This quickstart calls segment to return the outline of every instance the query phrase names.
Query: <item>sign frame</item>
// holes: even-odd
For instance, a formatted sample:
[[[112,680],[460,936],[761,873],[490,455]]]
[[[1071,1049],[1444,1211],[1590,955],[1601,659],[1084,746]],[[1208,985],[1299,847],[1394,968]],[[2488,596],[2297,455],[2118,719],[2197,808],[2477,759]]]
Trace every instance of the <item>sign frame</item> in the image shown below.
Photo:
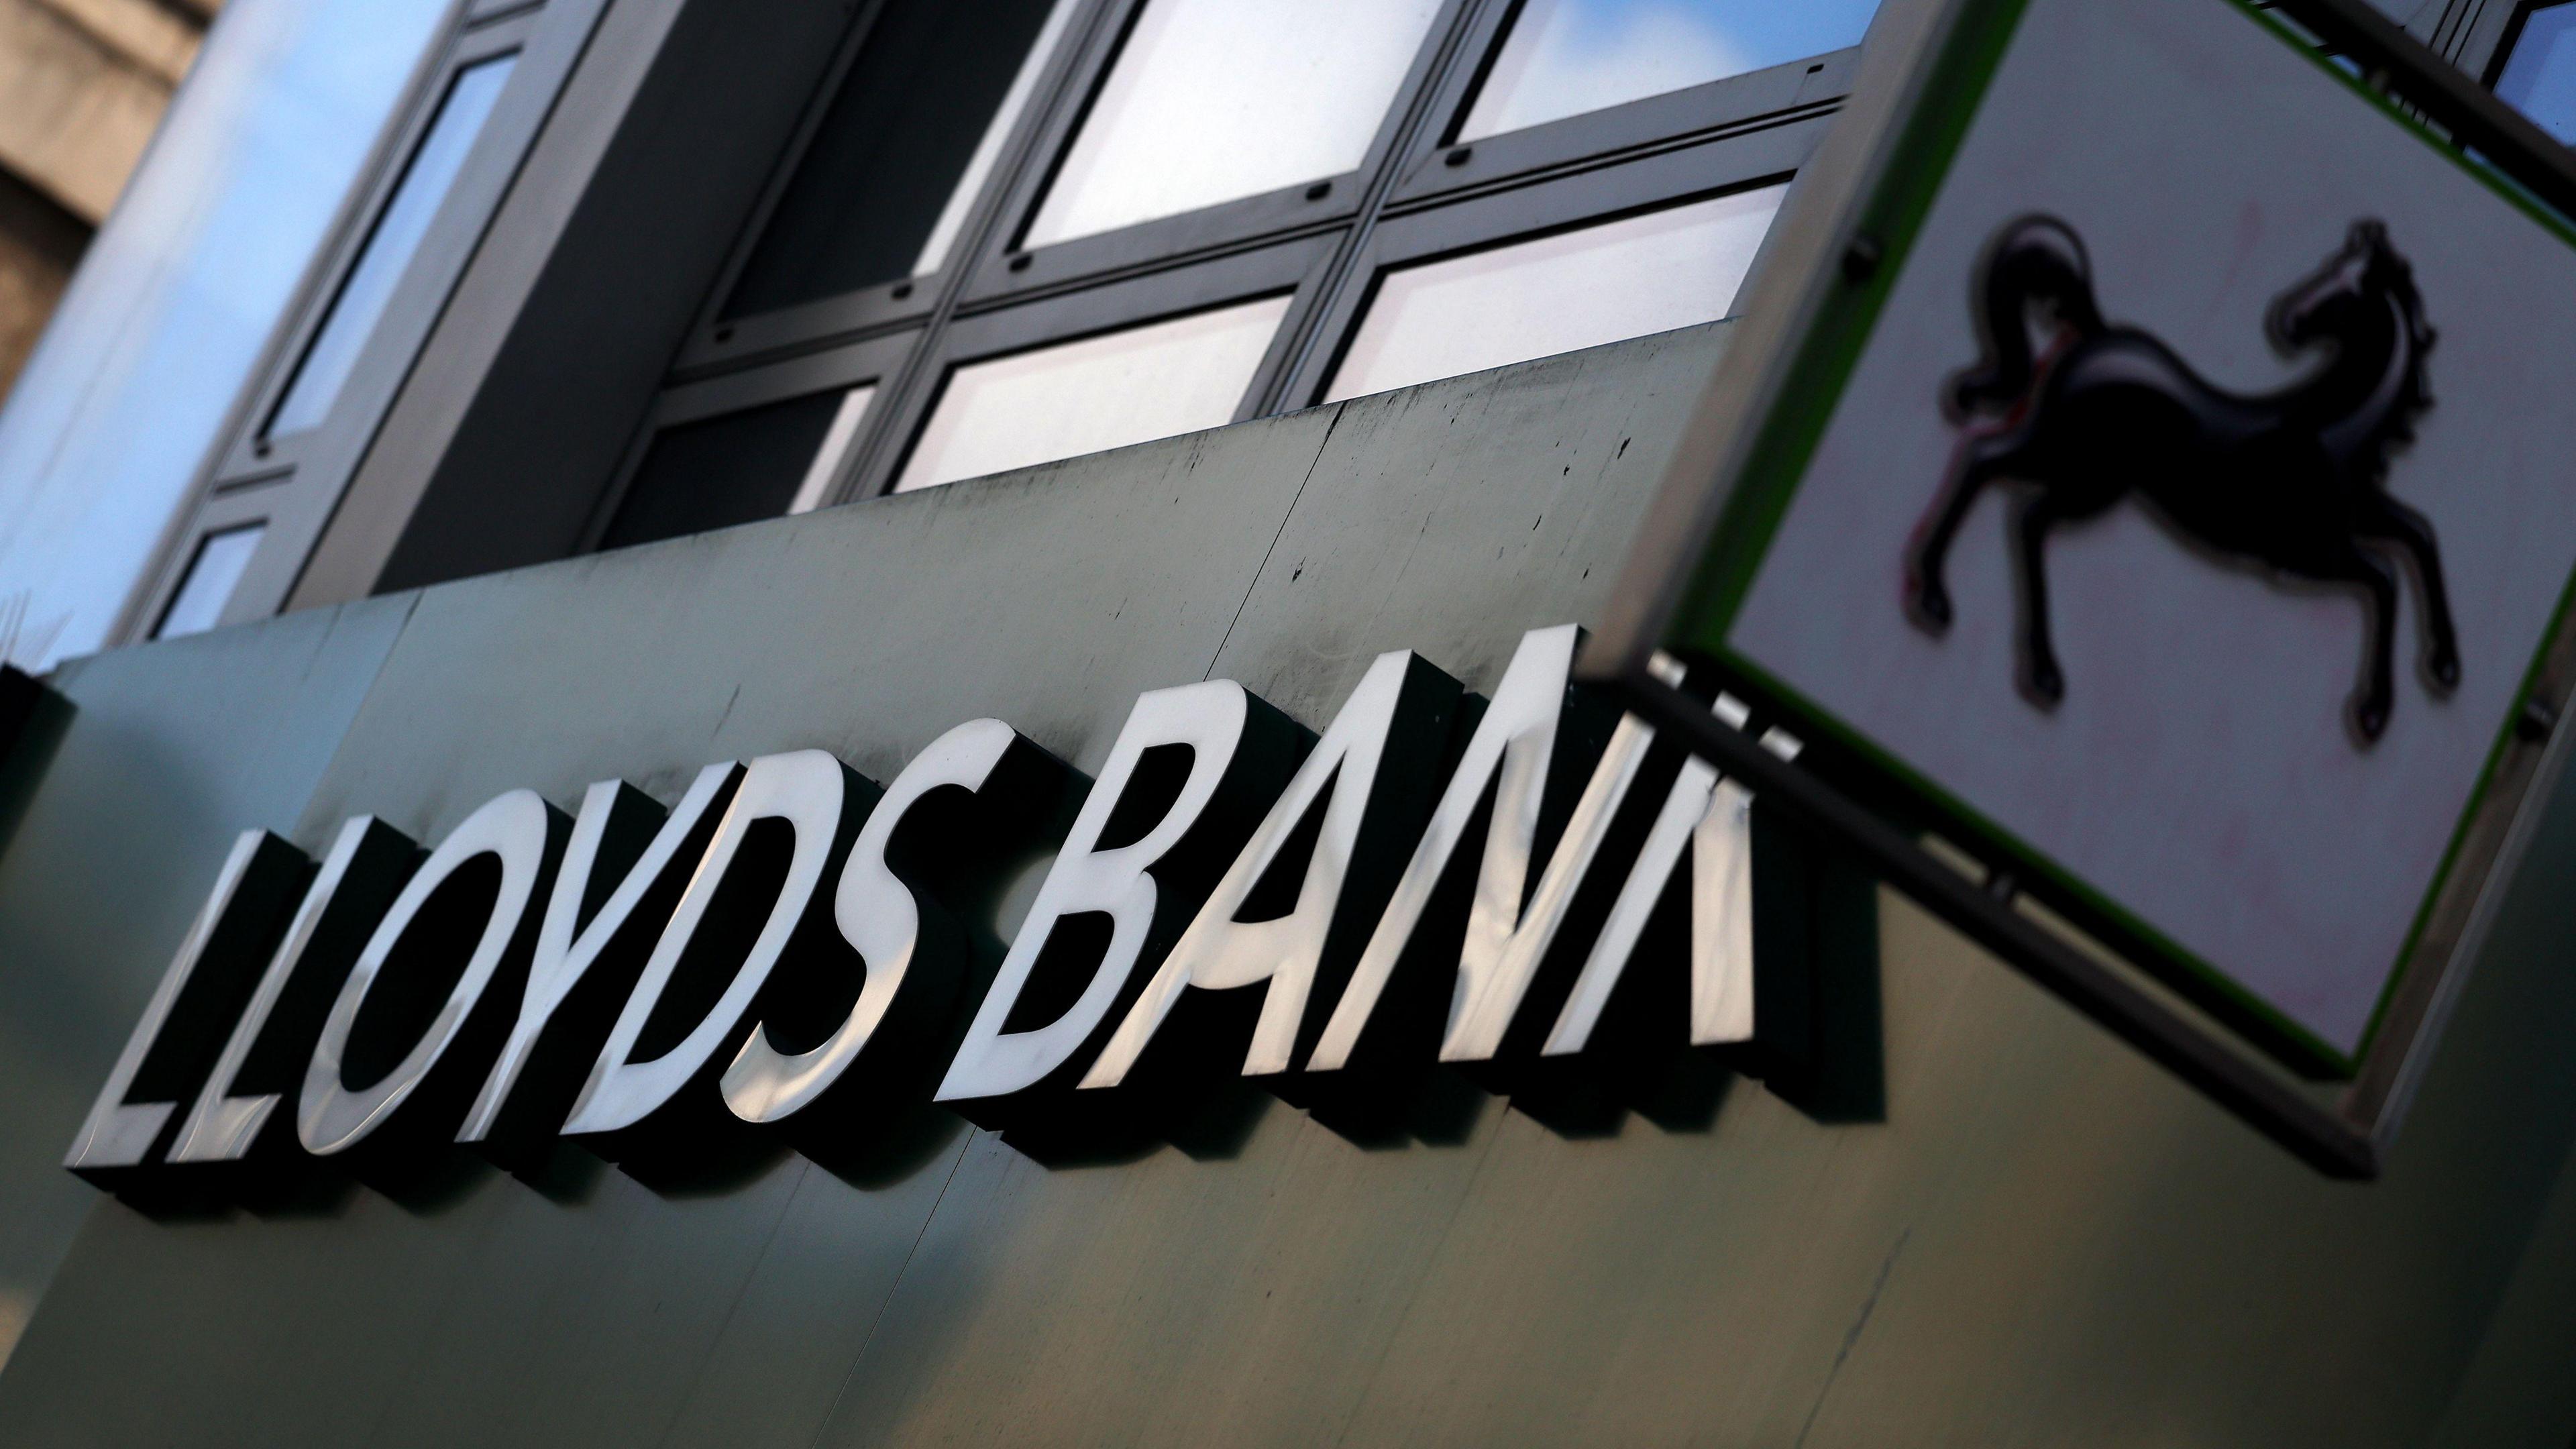
[[[2195,979],[2133,924],[2006,848],[1975,849],[1979,825],[1964,809],[1854,751],[1811,748],[1792,764],[1717,724],[1658,676],[1655,666],[1685,613],[1731,573],[1748,579],[1770,538],[1741,519],[1772,501],[1747,488],[1748,480],[1799,470],[1834,407],[2030,0],[1887,0],[1869,38],[1851,103],[1785,207],[1744,297],[1731,346],[1695,411],[1582,668],[1773,805],[1826,831],[1935,915],[2267,1136],[2333,1177],[2376,1177],[2549,792],[2576,746],[2560,724],[2576,691],[2576,615],[2565,592],[2520,692],[2519,715],[2502,727],[2417,925],[2389,976],[2377,1017],[2353,1059],[2320,1058],[2212,978]],[[2576,214],[2576,156],[2361,0],[2280,0],[2268,16],[2239,0],[2202,0],[2236,5],[2295,45],[2303,39],[2282,18],[2359,66],[2347,83],[2434,144],[2474,151],[2556,217],[2541,222],[2566,235]],[[1812,740],[1818,724],[1756,676],[1730,683]],[[2331,1099],[2316,1079],[2349,1074],[2349,1083]]]

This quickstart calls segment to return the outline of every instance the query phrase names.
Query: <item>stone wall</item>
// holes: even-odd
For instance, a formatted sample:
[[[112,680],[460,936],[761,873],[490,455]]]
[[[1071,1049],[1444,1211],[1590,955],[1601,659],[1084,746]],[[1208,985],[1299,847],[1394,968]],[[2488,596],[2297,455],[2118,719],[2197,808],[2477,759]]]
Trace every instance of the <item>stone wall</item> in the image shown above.
[[[0,0],[0,395],[4,395],[34,345],[91,233],[110,211],[201,43],[218,0]]]

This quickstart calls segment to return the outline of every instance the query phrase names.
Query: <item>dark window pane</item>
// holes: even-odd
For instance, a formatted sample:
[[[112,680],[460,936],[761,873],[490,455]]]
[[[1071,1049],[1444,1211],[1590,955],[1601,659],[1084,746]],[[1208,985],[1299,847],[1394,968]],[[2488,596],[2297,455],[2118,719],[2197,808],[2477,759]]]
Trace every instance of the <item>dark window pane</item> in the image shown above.
[[[2495,87],[2496,94],[2562,143],[2576,144],[2576,4],[2563,3],[2536,8],[2526,15]]]
[[[853,432],[853,426],[834,427],[849,399],[852,424],[873,388],[827,391],[663,429],[656,435],[603,540],[603,548],[623,547],[783,515],[791,510],[831,436]]]
[[[1044,60],[1041,34],[1052,44],[1054,0],[888,0],[768,222],[724,309],[727,318],[771,310],[933,271]]]

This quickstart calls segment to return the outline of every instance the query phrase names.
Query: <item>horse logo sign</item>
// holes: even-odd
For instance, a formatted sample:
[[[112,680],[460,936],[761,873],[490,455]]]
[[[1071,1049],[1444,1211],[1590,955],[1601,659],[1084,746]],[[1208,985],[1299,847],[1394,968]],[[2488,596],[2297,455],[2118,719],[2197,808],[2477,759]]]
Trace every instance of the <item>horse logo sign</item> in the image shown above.
[[[1758,797],[1872,862],[1888,882],[2238,1112],[2337,1171],[2367,1171],[2398,1121],[2576,739],[2576,408],[2564,402],[2576,339],[2576,156],[2359,0],[1894,0],[1882,7],[1847,106],[1804,169],[1736,309],[1740,314],[1585,666]],[[1706,709],[1661,679],[1673,662],[1705,668],[1809,745],[1786,764],[1700,723]]]
[[[2340,251],[2273,300],[2263,322],[2273,348],[2289,360],[2315,359],[2308,373],[2273,391],[2247,396],[2211,384],[2152,331],[2103,320],[2082,239],[2061,219],[2035,214],[2008,223],[1995,234],[1974,277],[1971,304],[1984,355],[1946,383],[1944,410],[1963,429],[1945,480],[1908,544],[1904,598],[1907,613],[1928,633],[1946,633],[1954,613],[1943,570],[1953,538],[1983,488],[2006,480],[2025,490],[2009,526],[2020,605],[2020,689],[2037,706],[2053,709],[2065,696],[2064,674],[2051,638],[2045,558],[2047,535],[2058,524],[2094,518],[2133,495],[2180,541],[2223,563],[2256,568],[2277,582],[2355,589],[2363,598],[2367,625],[2359,680],[2346,707],[2357,745],[2374,743],[2389,723],[2398,585],[2391,557],[2411,565],[2426,620],[2421,668],[2428,689],[2448,697],[2461,678],[2458,645],[2433,524],[2385,490],[2390,453],[2413,440],[2414,419],[2433,405],[2424,372],[2434,341],[2410,267],[2378,220],[2354,221]],[[2042,321],[2048,339],[2035,351],[2032,331]]]

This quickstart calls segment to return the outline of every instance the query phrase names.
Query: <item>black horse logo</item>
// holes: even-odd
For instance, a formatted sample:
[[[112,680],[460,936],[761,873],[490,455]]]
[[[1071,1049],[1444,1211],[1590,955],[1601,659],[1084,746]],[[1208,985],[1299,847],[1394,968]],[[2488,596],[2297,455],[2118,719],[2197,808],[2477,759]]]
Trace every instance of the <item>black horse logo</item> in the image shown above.
[[[1944,633],[1954,615],[1942,572],[1953,537],[1981,490],[1999,480],[2020,485],[2010,528],[2020,600],[2020,689],[2042,709],[2059,703],[2066,687],[2050,636],[2044,545],[2053,526],[2098,516],[2132,493],[2179,539],[2226,564],[2255,567],[2277,582],[2355,589],[2364,597],[2367,628],[2360,680],[2348,703],[2349,724],[2363,746],[2382,735],[2392,707],[2392,639],[2399,592],[2391,555],[2412,563],[2426,624],[2422,671],[2431,692],[2447,696],[2461,676],[2457,645],[2434,533],[2427,519],[2384,491],[2390,451],[2412,440],[2413,419],[2432,406],[2424,365],[2434,342],[2410,268],[2376,220],[2357,221],[2324,266],[2274,299],[2265,318],[2268,337],[2283,356],[2317,355],[2309,375],[2273,393],[2245,397],[2213,386],[2149,331],[2103,321],[2082,242],[2065,222],[2036,215],[2008,223],[1987,247],[1971,296],[1984,356],[1946,383],[1945,409],[1965,429],[1939,494],[1914,532],[1906,562],[1906,611],[1927,632]]]

